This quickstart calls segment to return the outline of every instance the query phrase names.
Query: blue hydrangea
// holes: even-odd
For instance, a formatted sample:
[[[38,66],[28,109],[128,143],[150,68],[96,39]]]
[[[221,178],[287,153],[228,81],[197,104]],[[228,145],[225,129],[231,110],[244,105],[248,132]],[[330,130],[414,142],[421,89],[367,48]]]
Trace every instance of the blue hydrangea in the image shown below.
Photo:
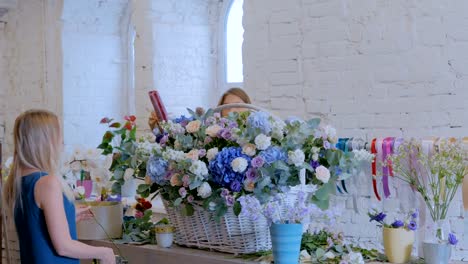
[[[194,118],[192,117],[187,117],[184,115],[183,115],[179,117],[174,119],[174,122],[183,125],[181,126],[186,126],[189,122],[194,120]]]
[[[165,178],[167,172],[168,162],[163,159],[158,157],[152,156],[148,159],[146,170],[147,170],[147,174],[150,178],[152,182],[156,182],[159,185],[163,185],[168,182]]]
[[[260,112],[255,112],[251,113],[247,120],[247,125],[255,129],[257,129],[261,131],[261,133],[268,134],[270,133],[272,129],[269,120],[269,114],[265,112],[262,112],[258,111]]]
[[[228,147],[219,152],[216,156],[209,164],[209,170],[210,174],[213,178],[213,181],[221,186],[226,188],[232,191],[238,191],[239,187],[244,180],[245,177],[245,173],[234,172],[232,168],[231,163],[235,158],[241,157],[245,158],[248,162],[249,165],[252,158],[242,153],[242,148],[238,147]]]
[[[287,156],[286,152],[281,149],[281,148],[276,146],[272,146],[263,151],[259,154],[265,161],[265,163],[269,165],[276,161],[282,161],[286,162],[287,160]]]

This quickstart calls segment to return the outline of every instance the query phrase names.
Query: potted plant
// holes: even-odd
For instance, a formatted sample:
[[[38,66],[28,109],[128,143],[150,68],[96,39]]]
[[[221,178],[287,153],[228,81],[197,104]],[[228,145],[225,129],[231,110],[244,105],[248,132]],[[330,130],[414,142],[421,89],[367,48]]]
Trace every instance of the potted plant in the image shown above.
[[[394,171],[396,176],[409,184],[415,190],[419,192],[425,203],[432,219],[432,226],[431,231],[427,235],[423,245],[423,252],[426,263],[433,264],[439,264],[446,263],[450,260],[451,244],[448,234],[449,230],[448,223],[446,219],[450,204],[462,183],[465,176],[468,172],[468,167],[465,159],[468,155],[466,150],[462,148],[458,142],[450,141],[441,141],[434,153],[429,154],[423,152],[422,145],[414,140],[401,144],[398,154],[392,156],[389,160],[393,163]],[[454,243],[453,233],[451,239]]]
[[[174,235],[175,228],[169,223],[168,219],[164,218],[155,225],[155,230],[157,245],[164,248],[168,248],[172,246]]]
[[[415,232],[417,229],[417,221],[419,214],[417,210],[409,214],[408,215],[405,220],[396,219],[390,224],[385,223],[386,214],[375,210],[368,213],[371,222],[376,221],[380,227],[383,227],[383,232],[384,250],[388,260],[392,263],[406,263],[410,261],[413,244],[415,240]]]
[[[293,202],[288,199],[287,194],[279,194],[262,206],[260,202],[256,197],[251,195],[247,196],[243,196],[239,198],[242,208],[241,215],[254,221],[258,219],[259,212],[265,217],[270,225],[270,231],[274,263],[281,264],[298,263],[299,259],[302,235],[303,233],[302,221],[309,217],[312,211],[312,206],[307,201],[307,196],[306,192],[298,191]]]
[[[112,119],[106,117],[101,120],[100,123],[108,126],[108,130],[104,134],[102,141],[98,148],[102,150],[102,155],[113,155],[113,161],[109,170],[113,173],[113,179],[112,193],[117,194],[117,193],[124,197],[134,197],[137,189],[137,179],[144,180],[146,173],[146,161],[149,156],[149,154],[138,152],[145,149],[140,147],[136,137],[136,116],[124,116],[124,123],[116,122]]]

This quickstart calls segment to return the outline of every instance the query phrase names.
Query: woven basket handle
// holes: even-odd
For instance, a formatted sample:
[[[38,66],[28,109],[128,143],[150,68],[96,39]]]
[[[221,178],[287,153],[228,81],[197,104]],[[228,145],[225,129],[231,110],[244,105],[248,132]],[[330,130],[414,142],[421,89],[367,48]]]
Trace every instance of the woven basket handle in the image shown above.
[[[213,109],[214,112],[219,112],[224,109],[237,108],[245,108],[257,111],[261,111],[269,113],[272,115],[269,111],[264,108],[250,104],[240,103],[233,103],[231,104],[227,104],[219,106]],[[328,123],[330,121],[328,117],[325,114],[317,112],[310,113],[314,115],[315,115],[323,121]],[[279,117],[275,115],[274,115],[273,116],[277,118]]]
[[[221,105],[213,109],[214,112],[219,112],[225,109],[236,108],[245,108],[257,111],[260,111],[269,112],[269,111],[265,109],[251,104],[239,103],[234,103],[230,104],[227,104]]]

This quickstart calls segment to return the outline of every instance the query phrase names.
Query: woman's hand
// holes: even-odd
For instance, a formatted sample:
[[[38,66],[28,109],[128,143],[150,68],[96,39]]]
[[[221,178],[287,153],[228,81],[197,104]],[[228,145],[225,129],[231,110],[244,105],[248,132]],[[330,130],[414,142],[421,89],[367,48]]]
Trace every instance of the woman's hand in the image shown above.
[[[101,259],[100,259],[102,264],[116,264],[116,258],[114,253],[112,249],[110,248],[105,248],[103,247],[104,254],[103,254]]]
[[[93,218],[93,215],[91,211],[90,212],[90,207],[86,205],[77,205],[76,210],[76,222],[82,221],[84,220],[88,220]]]

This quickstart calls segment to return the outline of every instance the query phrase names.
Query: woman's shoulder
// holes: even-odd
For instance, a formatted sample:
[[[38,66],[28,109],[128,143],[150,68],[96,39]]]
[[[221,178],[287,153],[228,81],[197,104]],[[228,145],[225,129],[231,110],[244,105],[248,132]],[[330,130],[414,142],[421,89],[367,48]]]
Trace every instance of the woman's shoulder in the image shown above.
[[[39,190],[44,189],[51,191],[57,190],[61,192],[61,184],[59,180],[56,176],[52,175],[44,175],[37,180],[36,185],[36,186]]]

